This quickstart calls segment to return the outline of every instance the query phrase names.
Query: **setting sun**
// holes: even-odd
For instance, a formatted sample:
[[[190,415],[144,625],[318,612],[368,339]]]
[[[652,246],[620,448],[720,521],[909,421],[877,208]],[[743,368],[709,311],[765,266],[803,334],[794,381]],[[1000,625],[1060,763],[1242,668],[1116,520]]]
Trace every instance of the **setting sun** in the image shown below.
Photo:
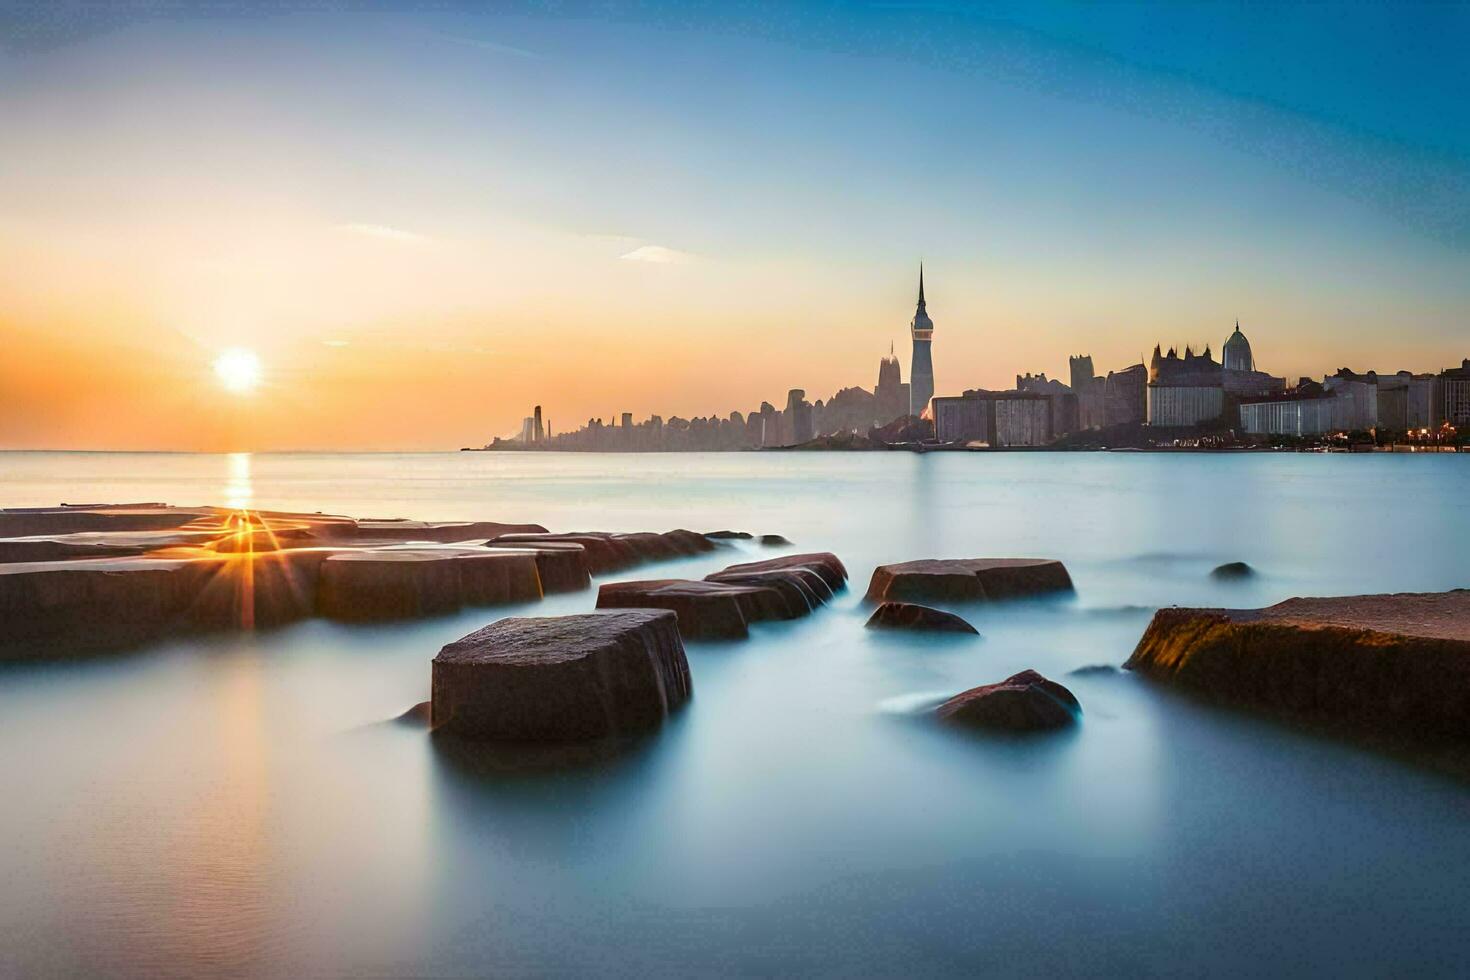
[[[239,348],[232,348],[221,353],[212,364],[218,381],[228,390],[238,393],[246,393],[257,387],[260,383],[262,370],[258,356],[250,350]]]

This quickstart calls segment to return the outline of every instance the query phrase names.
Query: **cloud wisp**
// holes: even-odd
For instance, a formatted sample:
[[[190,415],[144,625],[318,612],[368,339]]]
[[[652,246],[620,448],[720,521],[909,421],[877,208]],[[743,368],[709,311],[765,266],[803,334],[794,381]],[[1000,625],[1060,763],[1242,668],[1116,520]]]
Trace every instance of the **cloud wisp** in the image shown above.
[[[684,252],[663,246],[650,244],[640,246],[621,255],[620,259],[630,261],[657,264],[687,264],[695,259],[691,253]]]
[[[433,240],[428,236],[382,224],[366,223],[346,223],[338,226],[341,231],[355,235],[403,244],[426,244]]]

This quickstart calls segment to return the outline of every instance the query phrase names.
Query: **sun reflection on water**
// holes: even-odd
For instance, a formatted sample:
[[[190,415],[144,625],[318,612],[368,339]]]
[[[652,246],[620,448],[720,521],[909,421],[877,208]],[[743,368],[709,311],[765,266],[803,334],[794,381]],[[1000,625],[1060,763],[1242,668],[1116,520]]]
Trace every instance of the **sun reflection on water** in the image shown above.
[[[251,506],[254,494],[251,473],[252,455],[247,452],[226,454],[228,467],[224,495],[226,506],[233,509],[245,509]]]

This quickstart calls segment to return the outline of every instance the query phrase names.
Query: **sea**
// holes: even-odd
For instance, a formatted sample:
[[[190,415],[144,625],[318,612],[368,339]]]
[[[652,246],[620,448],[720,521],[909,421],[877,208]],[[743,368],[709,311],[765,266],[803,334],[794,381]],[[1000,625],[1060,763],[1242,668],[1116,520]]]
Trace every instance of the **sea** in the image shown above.
[[[392,517],[538,522],[554,530],[739,530],[786,535],[789,549],[745,543],[611,577],[695,577],[739,561],[799,551],[834,551],[851,573],[849,590],[805,620],[757,625],[748,641],[687,643],[695,698],[654,736],[602,755],[535,761],[447,749],[398,715],[429,696],[430,660],[442,646],[500,617],[589,611],[596,591],[412,622],[364,626],[312,621],[252,634],[177,638],[118,655],[0,667],[0,975],[203,976],[1243,976],[1464,976],[1470,959],[1470,785],[1436,768],[1250,715],[1210,707],[1121,670],[1155,609],[1172,604],[1251,607],[1301,596],[1470,588],[1470,455],[898,453],[198,455],[0,452],[0,506],[150,501]],[[868,632],[863,594],[875,565],[920,557],[1061,558],[1077,585],[1075,598],[961,608],[981,637]],[[943,698],[1030,667],[1068,685],[1084,708],[1075,731],[1034,737],[986,737],[937,726],[930,711]],[[1248,561],[1256,577],[1221,583],[1208,573],[1224,561]]]

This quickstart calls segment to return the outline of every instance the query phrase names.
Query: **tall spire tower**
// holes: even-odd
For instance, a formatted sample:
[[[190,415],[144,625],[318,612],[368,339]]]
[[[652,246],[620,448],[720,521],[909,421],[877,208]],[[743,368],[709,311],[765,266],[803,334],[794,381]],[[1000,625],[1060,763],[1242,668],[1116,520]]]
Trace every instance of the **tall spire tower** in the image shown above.
[[[911,323],[913,346],[910,374],[910,415],[921,416],[927,408],[934,391],[932,360],[930,348],[934,326],[927,313],[924,291],[923,267],[921,262],[919,281],[919,288],[916,312]]]

